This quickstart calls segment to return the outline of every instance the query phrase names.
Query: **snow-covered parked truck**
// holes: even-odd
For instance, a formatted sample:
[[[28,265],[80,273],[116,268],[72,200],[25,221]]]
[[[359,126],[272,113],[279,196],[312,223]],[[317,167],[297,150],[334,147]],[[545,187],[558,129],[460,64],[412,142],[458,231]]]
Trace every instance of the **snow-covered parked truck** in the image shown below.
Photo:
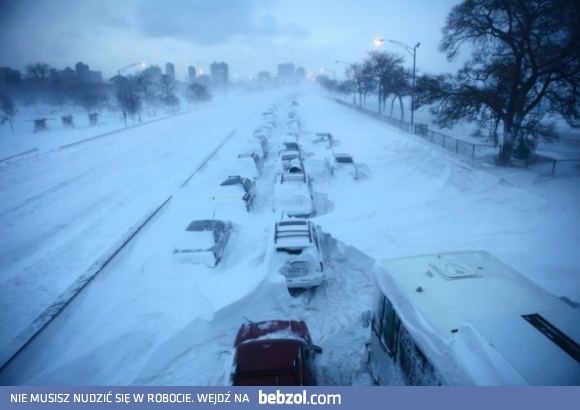
[[[383,385],[394,384],[429,385],[580,385],[580,309],[553,295],[486,251],[446,253],[377,261],[372,271],[376,287],[372,310],[363,314],[363,323],[371,328],[368,358],[375,383]]]

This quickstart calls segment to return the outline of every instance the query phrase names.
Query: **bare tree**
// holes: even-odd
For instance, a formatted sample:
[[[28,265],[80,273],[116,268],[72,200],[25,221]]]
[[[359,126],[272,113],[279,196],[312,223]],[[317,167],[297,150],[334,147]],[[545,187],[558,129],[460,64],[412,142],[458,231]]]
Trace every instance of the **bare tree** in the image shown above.
[[[194,103],[198,107],[199,103],[208,102],[213,98],[212,94],[208,91],[207,87],[202,84],[198,83],[193,83],[188,86],[187,91],[187,97],[189,101]]]
[[[134,120],[136,115],[141,121],[140,114],[139,116],[142,106],[142,101],[137,91],[135,86],[130,79],[122,76],[116,76],[111,80],[115,83],[116,91],[116,97],[122,112],[125,125],[127,125],[127,117],[129,116]]]
[[[356,92],[356,88],[354,80],[348,79],[338,83],[337,90],[337,91],[345,97],[346,97]]]
[[[378,93],[379,113],[383,111],[385,102],[389,95],[395,93],[395,94],[406,87],[405,83],[405,77],[400,75],[403,59],[404,58],[387,52],[373,51],[369,53],[368,63],[376,80],[378,87]]]
[[[101,84],[93,83],[81,83],[75,87],[74,101],[88,114],[92,113],[98,110],[106,104],[107,96],[104,88]]]
[[[179,110],[179,100],[175,94],[175,81],[170,77],[166,75],[161,75],[160,80],[158,85],[160,101],[172,112],[175,112]]]
[[[370,62],[366,61],[363,63],[359,63],[351,64],[347,70],[347,75],[354,83],[355,92],[359,95],[359,106],[362,106],[363,99],[366,100],[366,95],[376,90],[376,81],[373,75],[372,69]]]
[[[135,77],[135,84],[138,90],[142,96],[146,106],[147,111],[149,116],[156,116],[156,109],[159,103],[159,97],[156,84],[153,81],[149,72],[145,70]]]
[[[338,88],[338,84],[336,79],[331,79],[327,76],[325,75],[321,75],[316,78],[317,82],[327,91],[332,95],[336,92]]]
[[[575,128],[580,125],[580,3],[576,0],[465,0],[451,9],[444,28],[441,48],[450,60],[457,56],[461,47],[467,43],[473,45],[471,57],[455,75],[423,77],[418,84],[420,104],[431,104],[440,124],[450,126],[463,119],[474,121],[491,129],[493,134],[503,124],[503,140],[500,146],[498,164],[508,165],[515,150],[529,151],[529,146],[533,146],[538,137],[553,137],[555,133],[553,125],[544,121],[547,117],[559,115]]]
[[[39,62],[35,63],[32,63],[25,66],[26,77],[30,79],[41,80],[48,79],[51,73],[51,66],[46,63]]]
[[[2,110],[6,117],[10,123],[11,127],[11,131],[14,132],[13,119],[17,111],[16,105],[12,99],[9,94],[2,93],[0,96],[0,102]]]

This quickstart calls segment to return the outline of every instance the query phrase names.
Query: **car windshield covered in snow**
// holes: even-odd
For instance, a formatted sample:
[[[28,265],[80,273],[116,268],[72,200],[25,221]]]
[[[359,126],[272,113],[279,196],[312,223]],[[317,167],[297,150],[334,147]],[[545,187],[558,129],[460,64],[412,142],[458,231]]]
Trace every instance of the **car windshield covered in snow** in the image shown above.
[[[249,179],[238,176],[229,177],[220,184],[221,187],[234,187],[234,189],[249,193],[253,188],[253,183]],[[227,188],[221,188],[224,189],[229,189]]]
[[[351,164],[355,161],[353,161],[353,157],[348,154],[334,154],[334,158],[336,162],[343,164]]]
[[[189,224],[182,235],[179,244],[175,249],[173,253],[177,261],[196,264],[200,263],[212,268],[217,265],[221,258],[232,231],[232,226],[230,222],[226,222],[219,220],[196,220]]]
[[[289,141],[287,140],[282,143],[283,149],[283,150],[294,151],[299,151],[300,149],[298,142],[294,141]]]
[[[247,211],[251,209],[255,195],[255,186],[252,180],[238,176],[230,176],[221,183],[212,199],[218,204],[218,202],[223,205],[227,202],[232,202],[235,206],[235,202],[243,203]]]

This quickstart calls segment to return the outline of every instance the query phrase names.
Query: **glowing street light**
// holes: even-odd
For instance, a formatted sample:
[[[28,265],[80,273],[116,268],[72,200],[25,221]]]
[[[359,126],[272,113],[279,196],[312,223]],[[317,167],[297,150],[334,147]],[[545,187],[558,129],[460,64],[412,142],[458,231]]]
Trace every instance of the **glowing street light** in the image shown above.
[[[398,41],[379,38],[378,37],[374,39],[374,43],[377,47],[381,45],[386,41],[392,43],[401,47],[405,49],[413,58],[413,65],[412,84],[411,117],[411,129],[414,134],[414,104],[415,86],[416,64],[416,49],[420,46],[421,42],[417,42],[415,46],[413,47]]]

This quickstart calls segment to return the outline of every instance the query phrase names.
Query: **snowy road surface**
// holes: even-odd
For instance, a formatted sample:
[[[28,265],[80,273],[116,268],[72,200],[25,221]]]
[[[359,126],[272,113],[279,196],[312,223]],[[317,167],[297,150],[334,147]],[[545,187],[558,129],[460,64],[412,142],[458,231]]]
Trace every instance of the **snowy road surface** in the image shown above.
[[[98,141],[13,162],[0,168],[13,182],[2,181],[2,190],[20,198],[2,206],[2,223],[9,231],[6,251],[2,255],[2,299],[11,315],[3,313],[2,326],[14,335],[10,322],[17,319],[23,327],[109,245],[150,209],[172,194],[170,203],[103,272],[0,377],[0,382],[11,384],[81,384],[226,385],[235,333],[244,320],[295,318],[306,320],[315,342],[325,350],[318,359],[321,385],[371,384],[363,348],[369,332],[360,326],[360,313],[370,307],[373,286],[369,271],[374,259],[436,252],[481,249],[488,250],[558,296],[580,301],[580,280],[576,272],[580,242],[578,194],[572,187],[579,181],[576,175],[553,181],[540,176],[528,186],[518,186],[517,175],[503,180],[487,172],[485,164],[470,164],[442,149],[320,97],[315,91],[303,90],[294,98],[301,104],[296,109],[302,121],[300,140],[305,156],[305,169],[312,179],[317,213],[313,219],[325,233],[326,281],[315,290],[292,297],[268,258],[274,221],[280,216],[273,213],[275,156],[285,135],[284,123],[290,106],[283,94],[246,96],[235,110],[209,107]],[[214,216],[232,220],[235,229],[221,264],[215,269],[173,263],[171,255],[175,239],[191,220],[213,217],[210,195],[255,129],[263,124],[261,112],[276,104],[277,127],[270,141],[270,153],[257,183],[256,207],[249,213],[220,209]],[[328,148],[314,141],[316,132],[331,132],[337,140],[333,150],[350,153],[366,172],[358,182],[333,178],[323,164]],[[232,129],[237,131],[182,189],[180,185]],[[559,191],[557,203],[539,195],[552,189]],[[24,178],[26,167],[40,169]],[[38,244],[29,250],[28,242]]]
[[[62,149],[56,149],[0,164],[0,190],[2,197],[0,204],[0,312],[0,347],[4,345],[17,335],[51,303],[85,270],[125,232],[153,207],[157,206],[175,191],[207,156],[216,147],[236,128],[243,129],[244,124],[251,116],[260,117],[256,105],[236,105],[232,100],[232,104],[207,107],[168,119]],[[228,117],[227,122],[216,120],[226,112]]]

